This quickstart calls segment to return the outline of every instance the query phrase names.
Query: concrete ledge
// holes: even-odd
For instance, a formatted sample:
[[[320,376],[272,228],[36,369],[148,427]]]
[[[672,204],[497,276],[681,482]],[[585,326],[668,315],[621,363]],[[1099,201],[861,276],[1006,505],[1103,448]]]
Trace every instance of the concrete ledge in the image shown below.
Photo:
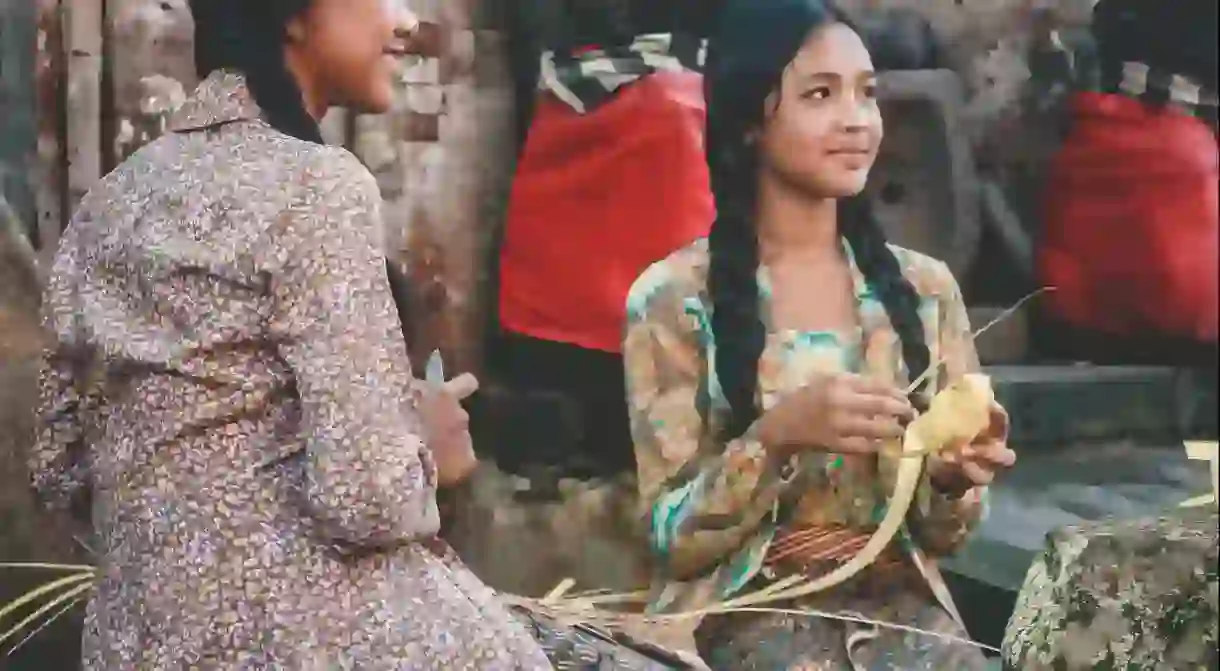
[[[1019,366],[988,366],[985,371],[993,377],[998,398],[1012,414],[1011,442],[1028,449],[1054,450],[1063,445],[1081,442],[1130,439],[1163,442],[1214,435],[1216,424],[1216,392],[1214,379],[1193,370],[1150,366],[1023,365]]]
[[[1056,528],[1078,525],[1108,518],[1136,518],[1157,516],[1177,507],[1180,503],[1209,489],[1208,474],[1186,460],[1181,444],[1156,445],[1123,442],[1107,444],[1077,444],[1056,453],[1044,451],[1021,452],[1017,466],[992,487],[988,515],[964,548],[944,562],[946,569],[981,583],[1016,593],[1033,559],[1045,546],[1046,534]]]

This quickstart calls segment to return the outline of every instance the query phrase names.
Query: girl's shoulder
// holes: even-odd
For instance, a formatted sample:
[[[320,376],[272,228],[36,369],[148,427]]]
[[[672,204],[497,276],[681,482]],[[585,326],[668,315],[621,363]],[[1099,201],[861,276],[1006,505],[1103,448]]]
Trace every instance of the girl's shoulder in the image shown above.
[[[946,263],[933,257],[901,246],[890,244],[889,248],[894,255],[904,276],[912,285],[920,296],[927,298],[947,298],[954,297],[959,294],[958,284],[952,272]]]
[[[627,304],[628,324],[648,319],[653,321],[667,314],[677,315],[688,314],[693,310],[703,311],[706,298],[706,284],[708,261],[707,238],[700,238],[649,266],[635,281],[628,293]]]

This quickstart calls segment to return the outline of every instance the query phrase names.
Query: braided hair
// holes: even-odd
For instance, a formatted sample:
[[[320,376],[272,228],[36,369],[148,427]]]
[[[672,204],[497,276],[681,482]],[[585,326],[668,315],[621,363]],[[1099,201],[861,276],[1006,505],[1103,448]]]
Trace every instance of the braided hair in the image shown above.
[[[825,0],[727,0],[710,44],[705,73],[707,104],[707,158],[717,215],[709,233],[709,296],[712,307],[711,326],[716,345],[714,369],[731,411],[725,430],[727,439],[739,436],[760,416],[756,400],[758,364],[767,335],[761,319],[756,274],[759,261],[759,243],[754,220],[757,203],[758,155],[746,137],[762,124],[767,97],[778,89],[783,74],[813,30],[829,23],[851,24],[841,11]],[[859,195],[839,202],[839,231],[851,247],[860,270],[882,304],[901,342],[903,358],[912,379],[920,377],[930,364],[930,356],[919,314],[919,296],[904,276],[867,199]]]
[[[319,125],[306,109],[301,90],[284,59],[283,51],[288,21],[310,7],[310,0],[189,0],[195,24],[194,58],[197,74],[202,78],[217,70],[234,70],[244,74],[253,98],[262,110],[267,123],[279,131],[302,140],[319,144],[323,142]]]

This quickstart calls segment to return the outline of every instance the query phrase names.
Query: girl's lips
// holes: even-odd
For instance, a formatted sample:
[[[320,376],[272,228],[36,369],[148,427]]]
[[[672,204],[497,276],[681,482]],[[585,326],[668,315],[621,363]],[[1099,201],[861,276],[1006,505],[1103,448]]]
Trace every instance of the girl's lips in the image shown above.
[[[837,158],[850,170],[857,170],[865,168],[871,165],[872,161],[872,157],[871,152],[863,151],[854,151],[850,152],[835,152],[830,155]]]

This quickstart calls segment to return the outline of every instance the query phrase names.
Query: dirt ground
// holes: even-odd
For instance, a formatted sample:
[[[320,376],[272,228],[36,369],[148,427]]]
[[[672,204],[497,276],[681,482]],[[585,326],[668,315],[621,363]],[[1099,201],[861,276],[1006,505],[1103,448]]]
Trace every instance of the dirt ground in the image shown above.
[[[40,287],[29,257],[8,235],[0,235],[0,561],[64,558],[64,551],[70,544],[51,533],[53,522],[36,509],[29,494],[28,479],[24,465],[31,437],[38,358],[41,348],[37,318]]]
[[[0,233],[0,562],[38,561],[45,562],[74,562],[79,560],[65,519],[49,515],[36,505],[30,493],[25,463],[32,436],[37,370],[41,347],[38,324],[39,280],[29,264],[29,256],[6,235]],[[68,669],[77,656],[79,632],[71,616],[42,632],[17,654],[10,657],[0,656],[0,669]],[[49,576],[32,572],[0,569],[0,603],[6,603],[19,594],[45,581]],[[7,233],[12,229],[0,228],[0,232]]]

